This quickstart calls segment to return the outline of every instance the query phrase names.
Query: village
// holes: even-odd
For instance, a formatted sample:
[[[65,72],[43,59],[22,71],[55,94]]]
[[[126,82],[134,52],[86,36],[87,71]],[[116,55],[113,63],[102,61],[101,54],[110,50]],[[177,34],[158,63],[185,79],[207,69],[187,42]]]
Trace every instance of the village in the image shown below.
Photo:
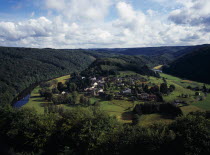
[[[159,90],[156,85],[151,83],[147,83],[148,80],[146,78],[139,75],[131,75],[129,76],[127,75],[123,77],[112,76],[108,77],[104,77],[102,76],[97,78],[95,77],[87,77],[91,82],[89,87],[85,88],[84,91],[85,95],[90,96],[106,98],[106,96],[113,96],[110,98],[114,99],[119,100],[134,100],[153,101],[157,101],[157,96],[156,94]],[[153,90],[153,92],[149,90],[149,86],[151,90],[155,87],[158,89],[155,93]],[[87,79],[86,78],[86,77],[82,77],[81,76],[81,80]]]
[[[72,73],[69,80],[64,83],[58,82],[57,84],[55,81],[51,89],[46,89],[45,85],[40,91],[40,96],[45,97],[45,100],[51,101],[56,105],[64,104],[69,105],[83,105],[88,106],[94,104],[95,101],[91,101],[92,99],[96,100],[105,101],[111,101],[110,103],[114,102],[113,101],[134,103],[170,103],[176,106],[188,106],[190,100],[199,101],[203,100],[206,97],[201,95],[201,92],[207,93],[210,89],[202,88],[198,89],[198,88],[187,87],[186,89],[190,89],[195,94],[185,94],[181,93],[174,97],[174,100],[169,101],[165,101],[165,98],[170,97],[176,89],[175,85],[167,83],[167,81],[165,78],[161,78],[145,76],[136,73],[120,75],[95,75],[76,73]],[[151,79],[155,79],[152,82]]]

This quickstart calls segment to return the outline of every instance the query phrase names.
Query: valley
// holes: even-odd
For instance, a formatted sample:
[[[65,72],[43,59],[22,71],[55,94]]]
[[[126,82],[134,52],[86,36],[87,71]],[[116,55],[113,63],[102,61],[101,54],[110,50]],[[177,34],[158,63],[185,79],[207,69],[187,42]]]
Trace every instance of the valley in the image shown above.
[[[111,116],[115,116],[120,122],[125,123],[132,123],[134,114],[133,115],[133,110],[137,104],[145,104],[151,102],[155,102],[155,100],[150,101],[136,98],[132,100],[128,95],[118,94],[124,89],[115,88],[116,83],[111,82],[113,85],[109,87],[106,93],[113,93],[112,99],[106,99],[100,95],[90,91],[78,91],[77,94],[76,100],[74,104],[69,101],[63,104],[57,104],[52,101],[54,100],[48,101],[44,98],[46,97],[41,97],[39,91],[44,88],[37,86],[32,92],[30,98],[27,104],[24,105],[23,108],[34,108],[38,113],[43,114],[46,112],[46,107],[48,107],[55,104],[58,108],[62,108],[63,110],[70,109],[77,107],[88,107],[97,105],[103,111],[107,113]],[[184,115],[186,115],[191,112],[199,111],[203,111],[210,110],[210,93],[203,94],[202,88],[204,84],[197,82],[188,80],[184,80],[180,78],[169,75],[168,74],[160,73],[160,78],[143,76],[132,71],[120,71],[119,75],[110,75],[109,78],[118,78],[118,80],[121,78],[129,79],[130,77],[131,80],[136,79],[138,76],[142,78],[134,82],[148,84],[150,88],[153,84],[160,86],[164,82],[163,79],[165,79],[168,85],[174,85],[175,89],[173,92],[163,96],[163,101],[169,103],[177,104],[177,105],[182,111]],[[167,122],[171,123],[174,119],[169,116],[162,114],[154,113],[156,114],[148,114],[140,116],[140,125],[150,125],[154,123],[161,122]],[[70,75],[59,77],[53,80],[57,80],[57,83],[62,82],[62,84],[66,85],[70,79]],[[89,101],[88,105],[81,102],[81,96],[86,96]],[[70,96],[71,93],[67,90],[63,90],[66,96]],[[57,88],[57,85],[53,85],[49,87],[44,87],[47,89]],[[98,90],[103,89],[104,91],[104,86],[102,87],[97,86]],[[188,88],[201,88],[197,91]],[[201,94],[199,96],[195,96],[196,91]],[[206,85],[207,89],[210,89],[210,85]],[[131,88],[133,84],[126,86]],[[135,93],[133,93],[129,96],[135,96]],[[159,66],[153,68],[158,69],[161,67]],[[95,82],[99,83],[101,81],[97,80]],[[122,85],[122,83],[118,83],[118,85]],[[182,103],[176,103],[180,101]],[[107,78],[106,76],[102,78]],[[144,82],[141,80],[144,79]],[[133,76],[133,79],[131,78]],[[202,100],[199,99],[202,98]]]
[[[204,82],[201,78],[196,82],[193,75],[197,74],[194,68],[201,72],[205,79],[208,79],[208,66],[205,62],[209,52],[208,44],[200,46],[196,46],[196,49],[201,48],[198,52],[194,51],[195,47],[167,47],[142,49],[148,51],[153,49],[157,52],[150,52],[146,55],[137,55],[130,53],[124,49],[119,53],[111,50],[107,51],[85,50],[69,50],[12,48],[4,47],[0,48],[0,71],[0,144],[4,146],[2,152],[13,152],[21,154],[72,154],[72,152],[77,152],[74,154],[110,154],[110,148],[114,150],[111,154],[128,154],[135,152],[146,154],[152,154],[155,152],[163,154],[179,154],[182,152],[189,154],[210,152],[207,148],[209,148],[210,88],[209,81]],[[183,71],[182,76],[176,76],[177,69],[176,64],[178,67],[178,71]],[[184,60],[191,60],[193,68]],[[205,61],[200,67],[197,62]],[[177,150],[173,153],[169,150]],[[19,101],[13,104],[12,101]],[[137,48],[132,50],[141,50]],[[182,67],[181,63],[186,65]],[[199,145],[195,142],[199,141]]]
[[[83,0],[0,0],[0,155],[210,155],[210,0]]]

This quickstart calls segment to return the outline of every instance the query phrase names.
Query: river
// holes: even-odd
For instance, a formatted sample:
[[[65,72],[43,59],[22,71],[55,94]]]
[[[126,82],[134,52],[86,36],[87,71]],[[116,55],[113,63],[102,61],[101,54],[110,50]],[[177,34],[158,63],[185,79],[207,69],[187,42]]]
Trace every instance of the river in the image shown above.
[[[14,103],[13,107],[18,108],[19,108],[26,104],[26,102],[27,104],[30,98],[30,94],[28,94],[28,95],[24,97],[24,98],[20,100],[15,103]]]

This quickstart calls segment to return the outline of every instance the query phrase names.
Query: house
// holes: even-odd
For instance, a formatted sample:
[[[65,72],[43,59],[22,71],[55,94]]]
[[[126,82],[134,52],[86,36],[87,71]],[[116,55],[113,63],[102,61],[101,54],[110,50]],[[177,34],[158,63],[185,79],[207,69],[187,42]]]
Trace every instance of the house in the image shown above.
[[[94,83],[93,84],[94,87],[98,86],[98,83],[96,82]]]
[[[162,70],[155,69],[151,69],[155,72],[163,73],[162,72]]]
[[[96,81],[97,80],[96,77],[94,77],[90,79],[92,80],[90,81]]]
[[[103,89],[99,89],[98,92],[99,93],[103,93],[105,91]]]
[[[67,93],[64,91],[62,91],[61,94],[64,95]]]
[[[126,94],[131,94],[131,90],[132,89],[128,88],[126,89],[121,93]]]

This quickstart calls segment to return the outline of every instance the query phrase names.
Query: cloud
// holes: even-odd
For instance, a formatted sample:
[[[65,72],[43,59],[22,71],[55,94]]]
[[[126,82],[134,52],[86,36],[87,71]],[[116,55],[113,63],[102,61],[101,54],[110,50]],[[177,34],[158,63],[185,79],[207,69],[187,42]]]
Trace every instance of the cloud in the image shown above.
[[[208,0],[192,0],[182,1],[178,0],[176,1],[183,5],[183,7],[179,9],[177,9],[171,12],[169,16],[169,19],[175,23],[181,25],[179,24],[186,25],[195,26],[199,26],[203,27],[203,30],[207,30],[209,29],[210,21],[210,1]]]
[[[45,48],[45,47],[58,48],[89,48],[124,47],[129,47],[173,45],[187,45],[208,43],[210,39],[210,27],[208,26],[209,20],[208,15],[209,11],[203,4],[196,0],[185,0],[187,1],[176,0],[176,5],[182,7],[173,11],[169,15],[164,15],[156,10],[149,9],[145,11],[135,9],[132,4],[125,1],[113,0],[60,0],[59,3],[55,0],[45,0],[45,7],[50,14],[38,18],[30,17],[31,19],[19,22],[0,22],[0,45],[5,46],[17,46]],[[110,13],[110,8],[116,12],[116,17],[111,20],[107,20],[106,18]],[[155,0],[161,3],[165,3],[170,0]],[[202,9],[201,13],[197,10]]]
[[[91,21],[103,20],[108,13],[109,9],[109,7],[113,4],[113,0],[58,0],[60,1],[54,0],[46,0],[46,7],[51,10],[54,10],[61,14],[65,17],[72,21],[86,21],[86,22],[90,20]]]
[[[15,40],[19,40],[26,37],[40,37],[49,36],[51,33],[52,29],[48,26],[52,24],[52,22],[51,21],[44,17],[41,17],[36,20],[35,19],[31,19],[25,22],[20,22],[16,23],[10,22],[0,22],[0,37],[4,39],[13,41]]]

